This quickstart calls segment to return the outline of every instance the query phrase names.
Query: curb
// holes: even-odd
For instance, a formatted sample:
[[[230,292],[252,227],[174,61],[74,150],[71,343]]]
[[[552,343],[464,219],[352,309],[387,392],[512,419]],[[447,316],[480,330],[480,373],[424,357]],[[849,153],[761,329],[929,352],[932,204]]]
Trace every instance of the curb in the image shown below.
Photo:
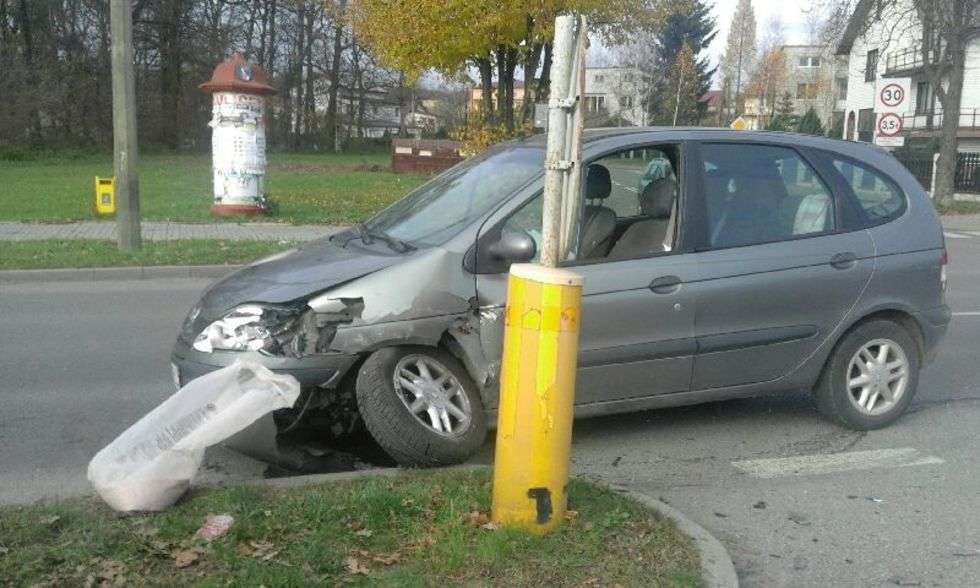
[[[200,265],[198,266],[144,266],[55,269],[11,270],[0,270],[0,284],[19,284],[49,282],[123,280],[142,280],[164,278],[214,278],[223,276],[242,267],[241,265]]]
[[[622,493],[670,519],[680,531],[691,538],[700,555],[701,568],[704,585],[709,588],[737,588],[739,584],[735,568],[730,556],[722,543],[709,532],[679,511],[660,501],[637,491],[627,490]]]

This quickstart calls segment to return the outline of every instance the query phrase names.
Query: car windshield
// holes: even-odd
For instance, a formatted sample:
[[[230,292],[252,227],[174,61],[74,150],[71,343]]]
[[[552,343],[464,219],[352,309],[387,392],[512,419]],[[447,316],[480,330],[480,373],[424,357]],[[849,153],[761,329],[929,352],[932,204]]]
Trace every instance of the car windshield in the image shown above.
[[[543,149],[530,147],[507,147],[474,157],[430,181],[381,212],[365,224],[369,233],[382,234],[418,246],[434,246],[444,243],[473,221],[482,216],[543,170]]]

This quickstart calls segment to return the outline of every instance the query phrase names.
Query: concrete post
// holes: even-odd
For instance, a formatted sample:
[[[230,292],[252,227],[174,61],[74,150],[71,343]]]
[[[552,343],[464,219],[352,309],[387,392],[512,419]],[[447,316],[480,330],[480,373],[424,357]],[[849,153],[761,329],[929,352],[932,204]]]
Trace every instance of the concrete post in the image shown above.
[[[138,149],[136,123],[135,88],[133,65],[132,18],[130,0],[112,0],[110,7],[111,53],[112,80],[114,168],[117,209],[117,238],[119,249],[126,252],[141,249],[141,235],[138,174]]]

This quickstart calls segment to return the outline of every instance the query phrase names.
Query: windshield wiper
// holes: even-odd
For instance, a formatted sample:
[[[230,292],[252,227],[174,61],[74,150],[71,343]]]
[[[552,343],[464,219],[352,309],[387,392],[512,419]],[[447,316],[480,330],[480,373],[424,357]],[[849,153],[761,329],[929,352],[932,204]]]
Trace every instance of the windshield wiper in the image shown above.
[[[340,245],[345,248],[349,242],[354,239],[361,239],[364,244],[369,245],[373,243],[375,239],[382,241],[393,250],[400,253],[406,253],[418,249],[415,245],[389,235],[382,231],[375,229],[369,229],[365,223],[357,223],[352,228],[352,232]]]
[[[358,230],[361,236],[362,241],[366,244],[370,244],[375,238],[387,244],[392,249],[400,253],[407,253],[418,249],[415,245],[389,235],[381,230],[376,229],[372,230],[367,228],[362,222]]]

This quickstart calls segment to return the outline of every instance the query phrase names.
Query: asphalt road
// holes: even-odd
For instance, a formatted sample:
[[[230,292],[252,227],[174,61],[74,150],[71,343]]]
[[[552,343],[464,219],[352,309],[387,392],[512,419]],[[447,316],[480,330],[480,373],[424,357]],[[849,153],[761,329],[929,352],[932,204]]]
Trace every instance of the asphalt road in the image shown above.
[[[947,240],[952,258],[950,305],[957,314],[937,361],[924,370],[914,408],[896,426],[870,433],[854,433],[821,420],[805,397],[784,395],[580,421],[576,425],[572,467],[579,474],[638,489],[670,503],[716,534],[729,547],[744,586],[975,586],[980,584],[980,397],[978,353],[980,346],[980,233]],[[172,392],[168,356],[178,324],[207,282],[194,280],[0,285],[0,504],[89,492],[84,469],[93,454]],[[257,475],[254,470],[219,474],[244,477]]]

